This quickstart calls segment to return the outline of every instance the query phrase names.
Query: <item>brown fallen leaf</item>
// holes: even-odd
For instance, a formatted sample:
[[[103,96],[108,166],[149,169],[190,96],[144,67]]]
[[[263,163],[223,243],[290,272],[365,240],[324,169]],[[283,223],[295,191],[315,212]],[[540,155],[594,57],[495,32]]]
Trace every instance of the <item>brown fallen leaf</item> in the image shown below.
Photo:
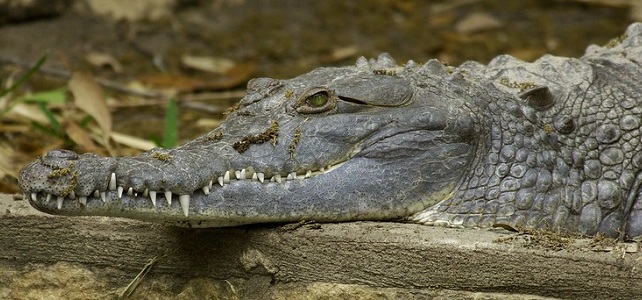
[[[108,67],[112,69],[116,73],[122,73],[123,67],[118,60],[113,57],[112,55],[104,53],[94,52],[90,52],[85,56],[85,60],[92,65],[100,68],[104,67]]]
[[[163,89],[170,88],[174,89],[180,92],[193,91],[197,87],[206,84],[206,81],[200,78],[196,78],[187,76],[181,74],[169,73],[158,73],[140,77],[137,79],[146,86],[150,86],[154,88],[159,88]]]
[[[256,69],[256,65],[253,63],[238,63],[233,67],[226,72],[224,77],[217,80],[209,83],[209,87],[215,86],[219,89],[227,89],[235,87],[242,83],[248,81]]]
[[[103,131],[103,136],[108,137],[110,134],[112,127],[112,120],[110,112],[106,102],[102,88],[98,85],[92,76],[86,73],[80,72],[74,72],[68,84],[69,89],[74,97],[74,102],[77,107],[93,117]]]
[[[227,70],[226,74],[216,75],[209,74],[196,77],[179,74],[169,74],[171,73],[155,74],[139,78],[140,81],[147,85],[157,88],[170,88],[178,90],[180,92],[188,92],[214,90],[230,89],[246,82],[254,72],[256,66],[252,63],[240,63]]]
[[[337,48],[333,50],[329,53],[320,57],[320,62],[324,64],[328,64],[335,63],[354,56],[359,52],[359,48],[355,45],[351,45],[341,48]]]
[[[220,57],[202,56],[186,55],[181,56],[181,63],[186,67],[201,71],[213,73],[223,74],[227,72],[235,66],[235,62],[229,59]]]
[[[144,139],[129,135],[117,132],[111,132],[111,138],[117,143],[132,148],[144,151],[147,151],[153,148],[157,147],[155,143],[149,140]]]
[[[96,153],[102,155],[106,155],[107,153],[104,149],[98,146],[92,139],[89,132],[81,127],[74,121],[68,121],[63,124],[65,132],[70,139],[75,143],[82,148],[83,152],[91,152]]]
[[[492,15],[487,13],[476,12],[470,14],[466,16],[461,20],[455,24],[455,29],[458,33],[463,34],[472,34],[484,31],[492,30],[500,28],[504,26],[504,23],[500,20]]]

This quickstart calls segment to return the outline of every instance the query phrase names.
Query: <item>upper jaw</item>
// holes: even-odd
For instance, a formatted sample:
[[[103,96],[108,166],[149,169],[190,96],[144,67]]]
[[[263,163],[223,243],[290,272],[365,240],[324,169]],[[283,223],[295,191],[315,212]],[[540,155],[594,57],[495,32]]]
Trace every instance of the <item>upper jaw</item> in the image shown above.
[[[252,156],[247,157],[230,153],[225,155],[210,149],[193,152],[199,150],[184,151],[156,149],[135,157],[102,157],[92,154],[79,155],[67,150],[54,150],[25,166],[20,172],[20,185],[25,194],[37,208],[56,214],[93,214],[92,209],[96,207],[96,203],[106,205],[112,197],[118,200],[143,198],[154,207],[164,198],[168,205],[177,200],[181,205],[183,215],[187,217],[189,213],[189,205],[191,197],[206,197],[216,189],[230,184],[244,181],[261,183],[274,182],[280,184],[292,180],[301,180],[327,172],[331,166],[325,165],[321,167],[305,169],[297,168],[285,169],[283,165],[276,162],[277,166],[258,165],[252,162]],[[169,162],[161,162],[165,158]],[[86,206],[94,201],[94,205]]]
[[[50,153],[44,157],[26,166],[21,172],[21,183],[24,190],[33,206],[47,213],[69,215],[114,215],[110,212],[117,211],[116,215],[127,216],[140,219],[184,221],[194,219],[189,215],[208,205],[217,206],[216,201],[221,201],[221,189],[226,189],[227,197],[233,191],[239,194],[236,198],[243,197],[243,190],[248,188],[255,189],[259,186],[271,185],[268,189],[277,189],[291,181],[300,181],[331,172],[341,165],[326,166],[319,169],[285,174],[277,173],[269,176],[251,169],[227,170],[214,177],[199,188],[183,194],[176,194],[169,190],[135,189],[122,183],[130,182],[131,178],[117,178],[118,167],[112,173],[96,174],[102,180],[82,175],[76,168],[84,169],[81,163],[87,163],[83,155],[76,155],[72,152],[63,151]],[[105,158],[89,155],[93,159],[113,162],[114,158]],[[96,188],[87,192],[77,189],[81,185]],[[229,221],[230,226],[240,223]],[[51,178],[51,174],[61,174]],[[59,170],[65,170],[63,175]],[[220,224],[227,224],[225,220]]]

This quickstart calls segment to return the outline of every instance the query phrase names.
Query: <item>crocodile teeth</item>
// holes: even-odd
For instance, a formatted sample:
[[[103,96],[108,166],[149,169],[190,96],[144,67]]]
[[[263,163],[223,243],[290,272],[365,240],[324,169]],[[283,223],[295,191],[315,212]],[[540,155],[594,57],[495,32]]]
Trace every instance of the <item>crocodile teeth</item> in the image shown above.
[[[258,172],[260,173],[255,173],[257,176],[257,180],[258,178],[259,182],[263,183],[264,181],[264,175],[265,177],[264,173],[262,173]]]
[[[220,186],[224,186],[224,178],[221,176],[219,176],[217,180],[220,185]]]
[[[58,196],[57,199],[57,209],[60,210],[61,210],[63,203],[64,197],[60,196]]]
[[[149,191],[146,187],[145,189],[142,196],[145,197],[147,197],[149,193]]]
[[[100,196],[100,192],[97,190],[95,190],[93,194],[93,197],[98,198]]]
[[[116,190],[116,175],[115,173],[111,173],[111,177],[109,183],[109,190]]]
[[[100,195],[102,201],[105,202],[106,202],[106,194],[105,192],[101,192]]]
[[[227,170],[223,178],[223,182],[226,183],[230,183],[230,172],[228,171]]]
[[[149,196],[151,200],[154,207],[156,206],[156,198],[157,192],[155,191],[149,191]]]
[[[203,192],[205,195],[209,195],[210,190],[208,185],[202,187]]]
[[[180,195],[179,197],[179,201],[183,212],[186,217],[188,216],[189,211],[190,195],[186,194],[188,195]]]
[[[45,202],[48,203],[51,199],[52,195],[51,194],[47,194],[46,197]]]
[[[172,193],[171,191],[167,191],[164,193],[169,207],[170,205],[171,207],[172,197]]]
[[[118,200],[119,199],[123,198],[122,197],[123,192],[124,188],[120,186],[117,189]]]
[[[133,194],[133,188],[131,187],[129,187],[127,191],[127,195],[129,196],[133,196],[134,192]]]
[[[211,189],[213,185],[213,181],[211,180],[210,179],[208,186],[209,189]]]
[[[278,183],[282,183],[282,179],[280,174],[278,174],[274,175],[271,179],[271,181],[276,181]]]
[[[310,170],[308,170],[305,175],[305,178],[309,178],[312,177],[312,171]]]
[[[87,197],[85,196],[80,196],[79,199],[79,203],[84,206],[87,204]]]
[[[37,199],[37,193],[31,193],[31,197],[32,201],[36,201]]]
[[[247,173],[246,169],[242,169],[241,171],[236,171],[236,175],[237,179],[241,180],[245,180],[247,176]]]
[[[68,196],[69,196],[69,199],[76,199],[76,196],[74,191],[71,191]]]

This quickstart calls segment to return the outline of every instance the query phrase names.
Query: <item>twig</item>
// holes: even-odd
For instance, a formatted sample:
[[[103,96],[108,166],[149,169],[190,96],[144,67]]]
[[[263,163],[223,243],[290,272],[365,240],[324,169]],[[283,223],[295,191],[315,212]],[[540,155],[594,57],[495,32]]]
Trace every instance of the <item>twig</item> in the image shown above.
[[[158,259],[157,255],[156,257],[152,258],[143,268],[138,274],[118,297],[118,299],[128,299],[133,293],[138,286],[142,281],[147,274],[158,260]]]

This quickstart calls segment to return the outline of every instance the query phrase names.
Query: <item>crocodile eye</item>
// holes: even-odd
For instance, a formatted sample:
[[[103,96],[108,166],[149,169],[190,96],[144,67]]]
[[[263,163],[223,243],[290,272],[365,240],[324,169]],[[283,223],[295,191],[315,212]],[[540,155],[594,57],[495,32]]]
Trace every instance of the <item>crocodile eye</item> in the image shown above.
[[[309,105],[313,107],[321,107],[327,104],[329,96],[328,96],[327,92],[322,91],[324,92],[318,92],[308,97],[307,96],[306,103]]]
[[[329,111],[336,107],[336,103],[338,98],[334,91],[323,87],[315,87],[308,90],[301,95],[298,100],[294,103],[293,107],[298,113],[307,114],[321,113]]]

